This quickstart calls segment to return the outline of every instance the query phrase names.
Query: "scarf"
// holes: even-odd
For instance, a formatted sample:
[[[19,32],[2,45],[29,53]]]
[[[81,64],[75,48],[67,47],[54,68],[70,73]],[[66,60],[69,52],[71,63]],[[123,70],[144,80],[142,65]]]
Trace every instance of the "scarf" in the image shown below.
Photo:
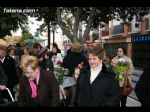
[[[34,98],[38,97],[37,96],[37,87],[39,80],[40,75],[38,71],[36,81],[36,85],[33,80],[29,80],[29,82],[31,89],[32,93],[31,97]]]

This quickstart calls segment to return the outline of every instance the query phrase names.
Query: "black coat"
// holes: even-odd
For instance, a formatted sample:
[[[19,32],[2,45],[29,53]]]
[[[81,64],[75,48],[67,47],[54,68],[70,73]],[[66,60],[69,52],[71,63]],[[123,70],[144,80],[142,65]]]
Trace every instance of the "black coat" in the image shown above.
[[[44,59],[41,64],[41,68],[43,68],[45,70],[52,70],[53,71],[54,70],[54,66],[52,60],[50,59],[46,59],[48,60]]]
[[[73,74],[75,69],[78,65],[79,64],[82,62],[85,64],[83,65],[84,67],[89,65],[88,64],[88,63],[86,59],[81,53],[71,52],[71,53],[65,56],[63,60],[62,66],[65,68],[69,69],[69,75],[73,76],[71,75]]]
[[[0,85],[7,85],[7,77],[1,63],[0,64]]]
[[[138,98],[141,103],[142,106],[150,106],[150,82],[149,84],[150,80],[150,73],[149,72],[150,68],[146,68],[140,78],[135,87],[135,92]]]
[[[12,57],[8,56],[6,56],[2,64],[2,65],[7,76],[8,80],[7,86],[11,91],[12,92],[14,86],[18,84],[19,83],[17,74],[15,65],[15,61]]]
[[[120,96],[120,92],[119,81],[115,79],[114,75],[106,71],[108,70],[106,68],[103,63],[102,71],[98,74],[98,75],[96,79],[90,85],[90,69],[87,70],[80,74],[77,80],[77,89],[76,94],[77,106],[95,106],[93,107],[102,106],[119,106]]]

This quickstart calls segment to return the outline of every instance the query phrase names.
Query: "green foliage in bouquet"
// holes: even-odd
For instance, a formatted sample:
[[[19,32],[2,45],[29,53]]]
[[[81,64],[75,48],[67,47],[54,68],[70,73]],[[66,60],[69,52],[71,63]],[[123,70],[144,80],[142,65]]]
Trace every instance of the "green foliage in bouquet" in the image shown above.
[[[116,75],[116,79],[121,80],[123,79],[123,74],[125,71],[126,70],[127,70],[129,63],[123,59],[119,61],[116,65],[116,66],[113,67],[114,72],[115,70]]]
[[[54,68],[54,73],[57,80],[60,86],[61,84],[62,86],[64,79],[64,75],[68,75],[69,72],[67,71],[69,70],[62,67],[59,65],[55,65]]]

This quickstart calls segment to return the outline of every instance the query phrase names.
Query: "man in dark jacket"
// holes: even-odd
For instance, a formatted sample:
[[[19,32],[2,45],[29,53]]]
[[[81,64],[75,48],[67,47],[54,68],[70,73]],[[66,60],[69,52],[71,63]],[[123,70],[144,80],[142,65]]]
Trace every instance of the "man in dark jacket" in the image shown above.
[[[136,85],[135,90],[135,92],[142,106],[150,106],[150,83],[149,85],[150,77],[150,72],[149,74],[150,66],[149,68],[145,68],[144,71]]]
[[[8,79],[7,87],[9,88],[13,96],[14,96],[13,88],[19,83],[17,73],[16,71],[15,60],[11,57],[7,55],[6,47],[2,46],[0,46],[0,58],[2,62],[2,66],[5,72]],[[7,92],[4,96],[10,100],[11,100],[9,96],[8,97],[8,93]]]
[[[115,79],[115,76],[110,73],[110,71],[108,72],[105,65],[103,64],[102,63],[103,58],[104,54],[104,50],[99,46],[95,46],[92,50],[91,48],[88,55],[89,58],[89,62],[90,68],[85,71],[80,73],[78,78],[77,79],[77,87],[76,96],[77,106],[89,106],[93,107],[102,106],[108,106],[110,107],[115,106],[119,106],[120,98],[121,95],[120,94],[119,81]]]
[[[0,62],[0,104],[4,103],[3,102],[3,99],[1,95],[1,91],[2,91],[6,88],[7,82],[7,77],[5,73],[1,64]]]

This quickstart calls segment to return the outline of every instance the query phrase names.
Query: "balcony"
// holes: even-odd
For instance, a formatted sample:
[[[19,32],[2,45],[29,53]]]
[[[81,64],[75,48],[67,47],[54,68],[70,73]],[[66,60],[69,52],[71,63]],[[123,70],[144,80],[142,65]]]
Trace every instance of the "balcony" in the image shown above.
[[[137,23],[134,21],[135,22],[131,22],[131,31],[127,33],[130,35],[135,34],[136,34],[140,33],[141,29],[141,23]]]
[[[108,36],[109,35],[109,31],[100,31],[102,32],[102,36]]]
[[[108,31],[104,30],[101,30],[101,39],[108,39],[109,37],[109,31],[107,30]]]
[[[110,29],[110,35],[113,36],[124,36],[124,25],[122,23],[121,25],[117,25],[111,28]]]

